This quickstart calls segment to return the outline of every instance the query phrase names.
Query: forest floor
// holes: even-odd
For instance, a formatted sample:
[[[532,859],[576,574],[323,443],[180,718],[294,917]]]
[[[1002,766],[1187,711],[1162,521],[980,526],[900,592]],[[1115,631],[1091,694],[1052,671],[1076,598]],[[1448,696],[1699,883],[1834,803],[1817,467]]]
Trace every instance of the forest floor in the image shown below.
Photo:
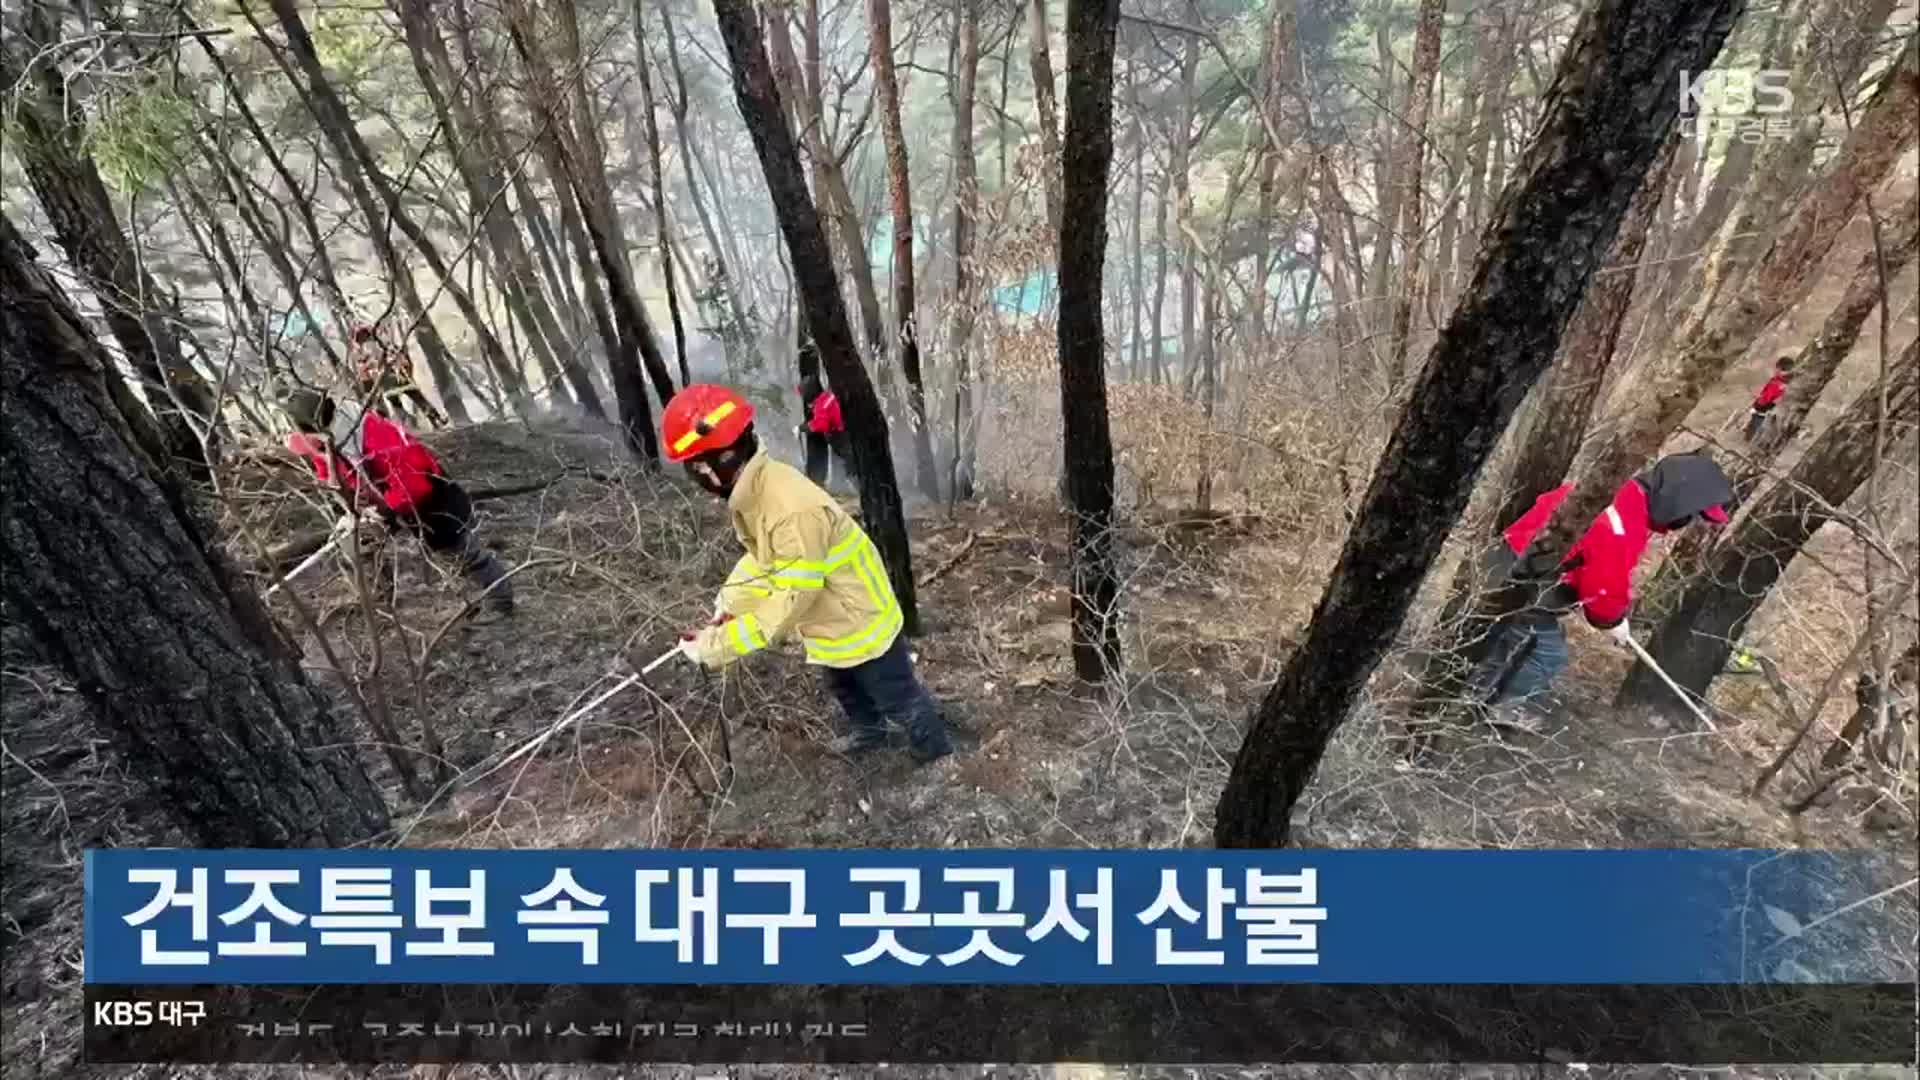
[[[430,799],[409,798],[364,725],[365,756],[395,805],[393,842],[409,846],[562,847],[1131,847],[1202,846],[1248,710],[1296,643],[1338,549],[1276,518],[1144,523],[1123,533],[1128,675],[1118,693],[1097,698],[1073,690],[1068,658],[1065,522],[1056,508],[1017,502],[917,508],[911,531],[926,632],[914,642],[920,671],[961,735],[959,754],[922,769],[894,751],[855,766],[826,749],[839,720],[812,675],[791,655],[762,656],[713,678],[671,665],[529,757],[489,774],[489,766],[606,682],[624,647],[659,651],[702,618],[737,551],[720,503],[672,477],[648,477],[621,465],[610,438],[575,426],[493,424],[430,436],[456,477],[476,490],[554,481],[537,491],[482,502],[482,533],[516,565],[519,612],[509,622],[459,619],[469,592],[410,547],[397,547],[397,591],[368,618],[342,574],[305,577],[294,592],[327,632],[338,662],[364,673],[373,667],[371,625],[380,625],[381,684],[411,745],[434,732],[446,755]],[[1715,739],[1608,706],[1627,661],[1598,635],[1575,631],[1563,713],[1546,735],[1502,738],[1489,729],[1457,732],[1418,766],[1393,748],[1388,717],[1396,675],[1384,671],[1368,704],[1341,731],[1296,819],[1300,844],[1333,847],[1870,847],[1911,853],[1915,807],[1870,784],[1842,788],[1797,818],[1777,808],[1797,780],[1790,770],[1761,801],[1743,794],[1785,733],[1763,708]],[[8,662],[5,702],[4,1047],[8,1076],[71,1076],[78,1033],[80,852],[86,847],[167,844],[132,777],[88,731],[77,697],[48,675]],[[228,489],[239,542],[268,543],[316,519],[284,494],[291,479],[261,469]],[[341,689],[325,655],[286,599],[275,608],[320,683]]]

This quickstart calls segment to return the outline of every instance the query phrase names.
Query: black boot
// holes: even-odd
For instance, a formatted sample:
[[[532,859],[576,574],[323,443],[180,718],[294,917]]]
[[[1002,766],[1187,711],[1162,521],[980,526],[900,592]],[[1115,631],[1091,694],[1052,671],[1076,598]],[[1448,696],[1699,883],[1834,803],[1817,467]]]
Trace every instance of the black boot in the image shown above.
[[[487,594],[489,604],[493,610],[503,615],[512,615],[515,607],[511,580],[506,578],[507,569],[503,562],[492,552],[482,548],[470,558],[467,568],[467,575],[483,590],[490,590]]]

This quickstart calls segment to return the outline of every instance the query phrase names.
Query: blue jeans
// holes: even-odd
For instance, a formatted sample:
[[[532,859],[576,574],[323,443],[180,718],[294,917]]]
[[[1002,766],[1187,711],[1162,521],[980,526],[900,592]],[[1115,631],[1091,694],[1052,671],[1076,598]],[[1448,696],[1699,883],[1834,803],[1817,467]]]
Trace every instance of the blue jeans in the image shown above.
[[[1509,700],[1538,700],[1569,662],[1566,638],[1558,620],[1536,617],[1502,623],[1494,629],[1489,651],[1474,678],[1474,685],[1482,701],[1490,705]],[[1497,685],[1503,677],[1506,685]]]
[[[925,755],[945,752],[950,749],[945,723],[935,702],[914,671],[906,637],[903,633],[883,655],[851,668],[821,668],[826,686],[846,714],[853,737],[862,745],[874,746],[886,742],[888,721],[895,721],[905,728],[915,753]]]

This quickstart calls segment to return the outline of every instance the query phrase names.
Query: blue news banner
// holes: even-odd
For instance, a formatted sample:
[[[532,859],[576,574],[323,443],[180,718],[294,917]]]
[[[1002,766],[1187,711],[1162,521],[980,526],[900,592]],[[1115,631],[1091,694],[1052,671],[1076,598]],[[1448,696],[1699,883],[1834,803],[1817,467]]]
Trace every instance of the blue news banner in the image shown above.
[[[1171,988],[1233,989],[1233,1001],[1199,1008],[1219,1025],[1253,993],[1316,993],[1315,1005],[1269,997],[1261,1009],[1366,1027],[1368,1005],[1328,1004],[1332,990],[1440,987],[1456,997],[1395,1006],[1398,1023],[1422,1009],[1458,1016],[1518,987],[1683,988],[1882,986],[1914,979],[1911,952],[1886,946],[1913,938],[1913,888],[1864,853],[1735,851],[695,850],[163,850],[89,850],[85,868],[85,979],[90,1003],[131,988],[179,996],[207,988],[309,987],[359,1001],[355,1017],[376,1014],[404,988],[488,988],[491,994],[569,987],[637,1016],[633,1002],[726,1003],[767,1020],[795,986],[860,1014],[860,1048],[824,1051],[826,1060],[967,1060],[967,1054],[1104,1053],[1114,1042],[1090,1017],[1153,1010]],[[941,1036],[903,1052],[867,1022],[884,1014],[906,1027],[959,1023],[971,1010],[1029,1016],[1029,1035]],[[1139,1048],[1185,1045],[1157,1014],[1141,1022],[1162,1033]],[[835,1028],[795,1017],[751,1026],[754,1031]],[[443,1060],[489,1054],[469,1041],[430,1052]],[[95,1060],[138,1060],[139,1049],[116,1043]],[[1649,1060],[1682,1060],[1689,1049],[1648,1045]],[[548,1044],[500,1060],[548,1060]],[[679,1050],[717,1061],[746,1050]],[[380,1059],[370,1042],[340,1053]],[[1206,1040],[1185,1054],[1227,1054]],[[95,1025],[122,1014],[89,1015],[90,1054]],[[787,1060],[782,1050],[743,1060]]]

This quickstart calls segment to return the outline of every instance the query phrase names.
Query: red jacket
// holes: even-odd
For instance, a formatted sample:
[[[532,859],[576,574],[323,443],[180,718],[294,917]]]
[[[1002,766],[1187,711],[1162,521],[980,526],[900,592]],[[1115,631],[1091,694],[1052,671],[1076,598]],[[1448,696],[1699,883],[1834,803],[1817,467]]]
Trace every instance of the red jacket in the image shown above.
[[[1776,372],[1761,389],[1752,403],[1752,410],[1758,412],[1767,412],[1783,397],[1787,384],[1787,376]]]
[[[839,404],[836,397],[830,392],[823,392],[815,401],[807,427],[816,434],[825,435],[837,434],[845,429]]]
[[[1646,494],[1637,482],[1630,479],[1619,488],[1612,502],[1571,549],[1565,562],[1573,564],[1561,579],[1575,591],[1588,622],[1601,629],[1616,625],[1626,617],[1632,605],[1632,572],[1649,542],[1652,529],[1649,523]],[[1530,510],[1505,530],[1505,541],[1516,556],[1522,555],[1537,532],[1546,525],[1573,485],[1567,484],[1541,495]]]
[[[433,492],[431,476],[444,475],[435,455],[400,426],[370,411],[361,424],[363,457],[358,470],[344,466],[339,455],[310,436],[298,433],[288,436],[287,449],[308,459],[318,481],[331,485],[336,475],[349,492],[358,492],[363,472],[387,507],[397,513],[413,513]]]

